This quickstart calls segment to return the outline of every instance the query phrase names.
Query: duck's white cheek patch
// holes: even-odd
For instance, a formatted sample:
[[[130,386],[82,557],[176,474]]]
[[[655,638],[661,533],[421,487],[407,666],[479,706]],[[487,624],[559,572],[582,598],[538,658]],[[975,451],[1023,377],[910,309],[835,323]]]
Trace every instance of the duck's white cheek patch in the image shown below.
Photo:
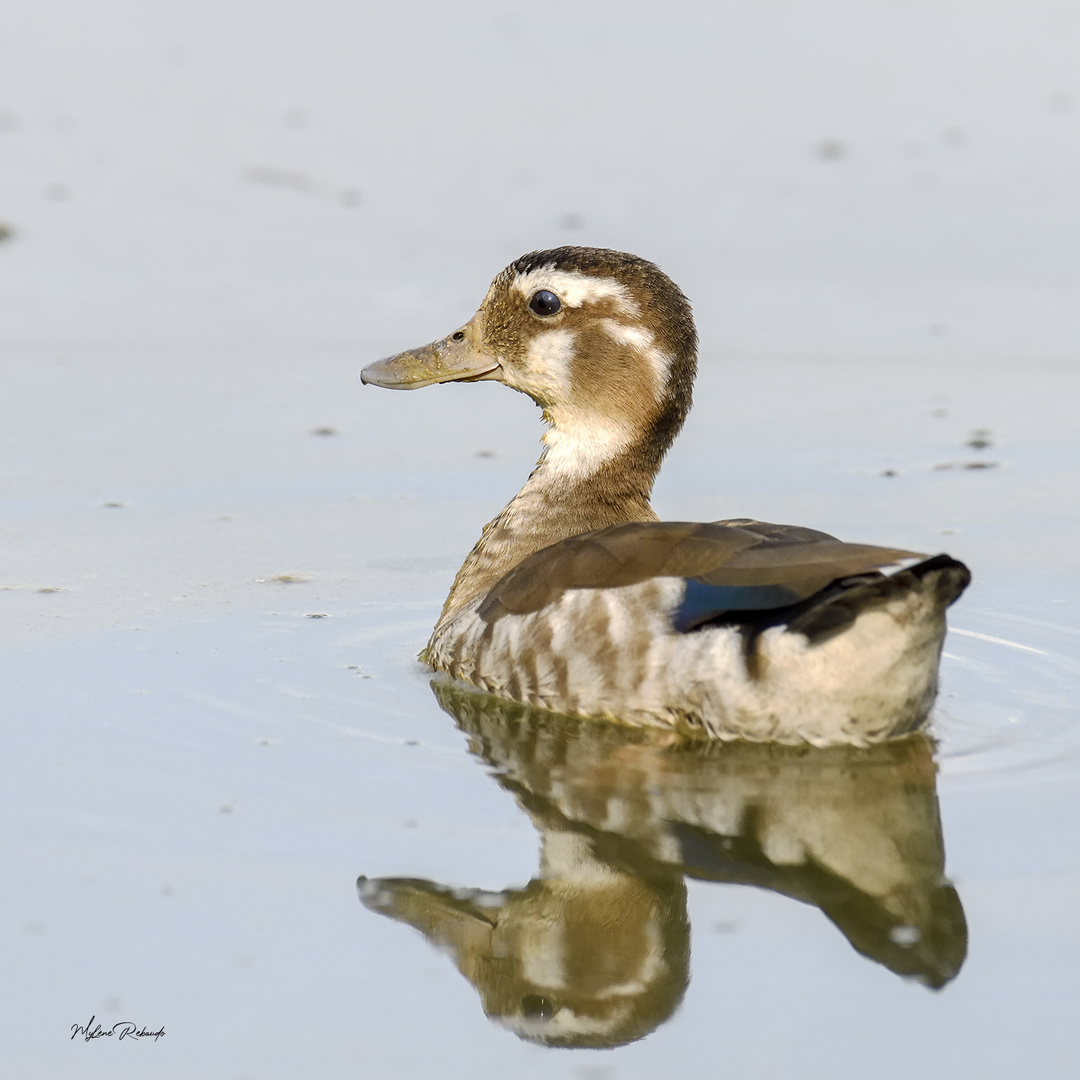
[[[640,310],[629,289],[615,278],[604,278],[567,271],[559,271],[548,265],[517,277],[514,282],[514,288],[525,297],[530,297],[539,290],[547,290],[556,294],[564,307],[579,308],[586,303],[612,300],[620,312],[635,316],[640,314]]]
[[[571,385],[571,369],[575,351],[575,335],[570,329],[560,328],[549,330],[537,335],[530,341],[526,359],[526,366],[529,378],[529,390],[549,402],[563,400],[569,396]]]
[[[602,325],[605,332],[619,344],[631,346],[643,352],[653,346],[654,339],[652,333],[640,326],[624,324],[612,319],[603,319]]]

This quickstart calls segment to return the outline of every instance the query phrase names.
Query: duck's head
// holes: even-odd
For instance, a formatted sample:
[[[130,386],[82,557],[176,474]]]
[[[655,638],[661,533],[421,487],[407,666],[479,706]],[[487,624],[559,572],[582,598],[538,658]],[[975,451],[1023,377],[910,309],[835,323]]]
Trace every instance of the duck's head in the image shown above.
[[[689,408],[696,365],[696,335],[689,303],[676,285],[652,263],[630,254],[596,248],[566,247],[523,255],[496,277],[474,317],[443,339],[366,366],[360,375],[363,382],[394,389],[413,389],[439,382],[496,380],[533,398],[553,427],[545,440],[550,452],[561,454],[574,469],[586,471],[627,453],[643,467],[654,471],[682,425]]]

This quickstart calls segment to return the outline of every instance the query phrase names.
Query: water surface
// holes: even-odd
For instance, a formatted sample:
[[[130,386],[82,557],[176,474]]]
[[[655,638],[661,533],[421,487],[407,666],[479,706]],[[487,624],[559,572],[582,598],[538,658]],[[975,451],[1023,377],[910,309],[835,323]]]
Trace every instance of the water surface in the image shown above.
[[[1078,1073],[1080,803],[1080,220],[1075,192],[1080,149],[1076,13],[1056,2],[940,5],[557,3],[516,12],[494,2],[379,7],[332,0],[157,6],[40,0],[7,13],[0,45],[0,649],[4,1065],[25,1078],[649,1077],[1075,1077]],[[952,618],[930,738],[862,753],[734,747],[690,751],[627,733],[526,716],[436,687],[416,660],[463,555],[534,464],[541,428],[530,402],[490,383],[394,394],[358,386],[363,363],[441,336],[468,319],[496,271],[525,251],[565,243],[605,245],[654,258],[692,298],[703,341],[696,407],[656,486],[656,508],[670,520],[751,516],[964,559],[975,578]],[[89,1018],[166,1029],[159,1040],[70,1039]],[[572,1050],[542,1039],[623,1044]]]

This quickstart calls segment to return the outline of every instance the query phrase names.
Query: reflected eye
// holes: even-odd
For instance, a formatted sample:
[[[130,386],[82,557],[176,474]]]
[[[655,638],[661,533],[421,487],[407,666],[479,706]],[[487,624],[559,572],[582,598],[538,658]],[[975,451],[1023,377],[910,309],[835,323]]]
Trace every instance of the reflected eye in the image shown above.
[[[540,316],[552,316],[561,309],[561,302],[555,294],[547,290],[540,290],[534,294],[530,301],[529,306],[534,313]]]
[[[555,1013],[555,1006],[548,998],[538,995],[526,995],[521,999],[522,1013],[526,1017],[532,1019],[550,1019]]]

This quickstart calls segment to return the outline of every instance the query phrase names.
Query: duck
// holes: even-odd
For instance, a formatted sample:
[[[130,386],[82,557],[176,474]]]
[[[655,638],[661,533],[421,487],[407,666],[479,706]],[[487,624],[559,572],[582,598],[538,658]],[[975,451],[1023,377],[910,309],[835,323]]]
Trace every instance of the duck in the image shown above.
[[[844,541],[817,529],[739,518],[710,522],[662,522],[650,504],[654,480],[691,407],[698,341],[690,302],[663,270],[638,255],[598,248],[567,246],[524,254],[495,277],[473,318],[440,340],[370,363],[361,372],[362,383],[390,389],[416,389],[439,383],[496,381],[533,399],[547,425],[538,462],[521,489],[485,527],[457,573],[421,659],[434,671],[482,691],[552,713],[667,729],[688,737],[814,745],[865,745],[924,728],[936,696],[947,609],[971,581],[969,569],[953,557]]]
[[[922,732],[866,747],[807,748],[746,741],[685,743],[666,731],[535,712],[526,705],[484,694],[451,680],[435,680],[435,700],[467,738],[469,751],[528,818],[537,834],[539,865],[529,884],[491,890],[415,877],[359,877],[358,896],[365,908],[418,930],[474,986],[487,1016],[525,1041],[564,1047],[615,1047],[645,1037],[674,1014],[690,985],[691,927],[687,880],[764,889],[822,912],[857,952],[898,975],[939,990],[959,975],[968,951],[964,905],[947,875],[933,741]]]

